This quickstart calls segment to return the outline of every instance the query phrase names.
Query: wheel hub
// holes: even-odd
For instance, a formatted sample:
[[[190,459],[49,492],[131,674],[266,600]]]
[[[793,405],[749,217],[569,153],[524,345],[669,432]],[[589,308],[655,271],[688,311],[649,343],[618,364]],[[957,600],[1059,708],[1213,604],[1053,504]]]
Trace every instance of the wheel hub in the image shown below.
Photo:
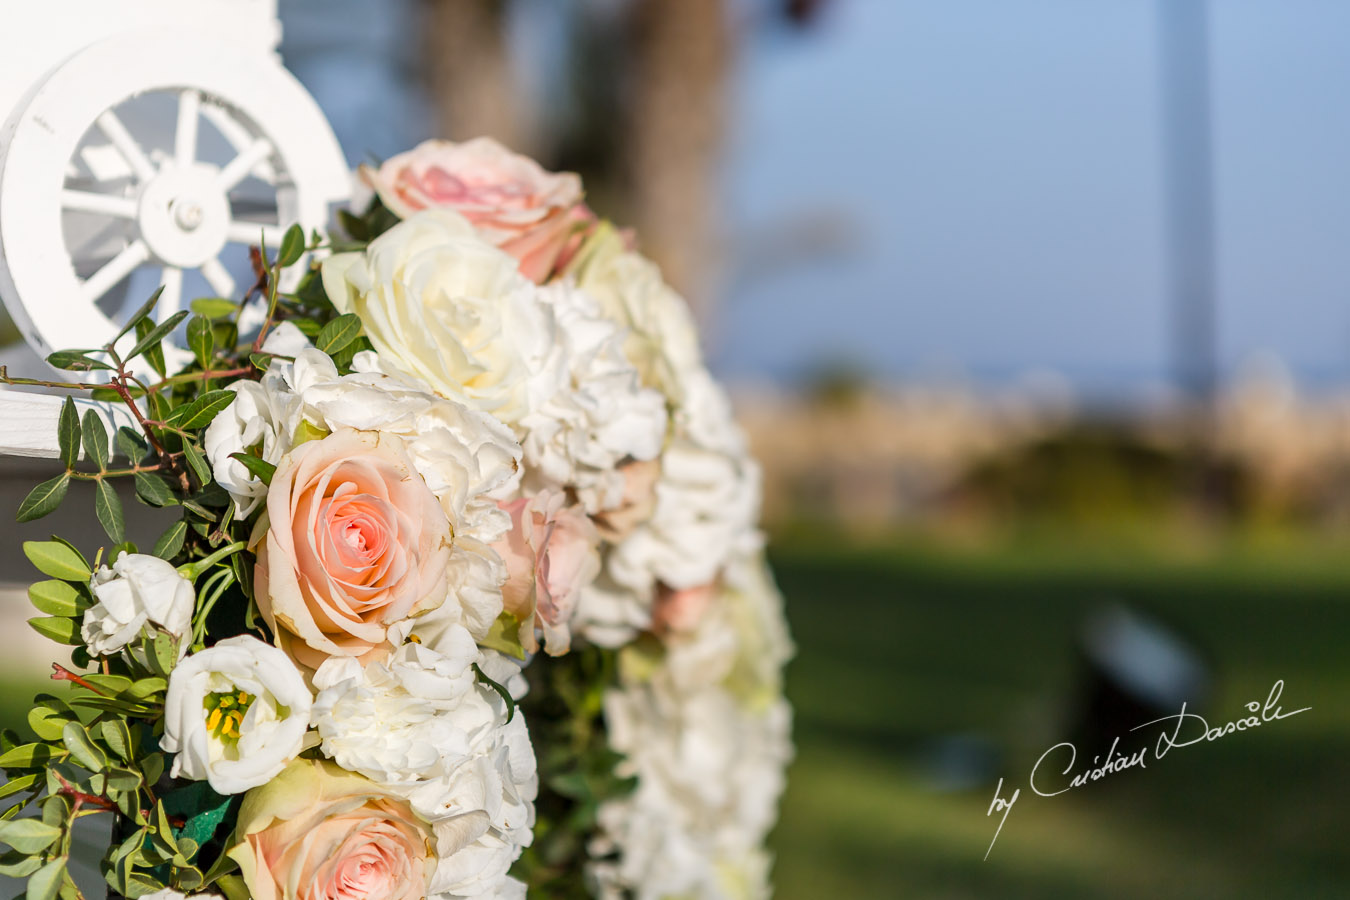
[[[231,211],[227,195],[217,184],[220,169],[210,164],[194,163],[185,166],[170,166],[158,171],[141,192],[136,219],[150,252],[165,264],[187,268],[197,267],[214,258],[226,244]]]

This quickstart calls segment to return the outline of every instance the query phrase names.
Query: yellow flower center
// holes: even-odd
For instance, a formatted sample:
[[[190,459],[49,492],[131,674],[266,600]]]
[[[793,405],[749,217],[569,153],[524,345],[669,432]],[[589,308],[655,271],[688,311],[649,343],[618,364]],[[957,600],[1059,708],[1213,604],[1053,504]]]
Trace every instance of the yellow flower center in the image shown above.
[[[206,724],[209,733],[226,743],[236,743],[240,736],[240,727],[249,707],[255,698],[244,691],[240,690],[236,692],[214,692],[204,696],[203,705],[207,713]]]

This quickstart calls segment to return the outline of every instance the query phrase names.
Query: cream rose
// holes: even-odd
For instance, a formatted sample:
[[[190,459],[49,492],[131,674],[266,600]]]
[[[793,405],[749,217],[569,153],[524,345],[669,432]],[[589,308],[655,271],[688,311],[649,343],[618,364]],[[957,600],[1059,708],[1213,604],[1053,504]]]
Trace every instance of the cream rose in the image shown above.
[[[570,647],[570,622],[581,590],[594,580],[601,568],[598,546],[600,538],[596,528],[580,509],[564,506],[565,497],[559,492],[544,492],[529,498],[520,498],[502,506],[512,517],[512,531],[494,547],[506,563],[508,577],[503,589],[504,608],[520,622],[520,641],[528,652],[537,652],[539,645],[535,633],[536,625],[543,631],[547,653],[554,656],[565,654]]]
[[[314,669],[332,655],[368,659],[382,652],[388,626],[441,605],[447,597],[451,536],[447,516],[410,458],[399,437],[342,429],[320,440],[302,444],[282,460],[273,477],[267,499],[267,531],[259,551],[256,583],[258,608],[281,645],[299,664]]]
[[[521,273],[540,284],[551,275],[576,234],[594,219],[582,202],[581,180],[573,173],[547,173],[533,160],[514,153],[490,138],[482,137],[462,143],[434,139],[387,160],[378,170],[363,165],[360,175],[377,192],[384,205],[402,219],[427,208],[447,208],[456,211],[473,224],[483,238],[518,260]]]
[[[363,253],[338,254],[324,261],[322,269],[325,291],[339,311],[359,315],[383,367],[421,381],[441,396],[466,399],[510,425],[517,422],[533,408],[532,394],[551,395],[567,378],[565,361],[555,349],[554,325],[548,311],[538,299],[536,286],[520,274],[513,259],[480,238],[464,218],[448,209],[430,209],[416,214],[373,241]]]
[[[407,802],[386,788],[328,762],[298,759],[269,783],[248,793],[240,810],[232,847],[226,852],[238,865],[253,900],[423,900],[436,864],[431,826],[414,813]]]

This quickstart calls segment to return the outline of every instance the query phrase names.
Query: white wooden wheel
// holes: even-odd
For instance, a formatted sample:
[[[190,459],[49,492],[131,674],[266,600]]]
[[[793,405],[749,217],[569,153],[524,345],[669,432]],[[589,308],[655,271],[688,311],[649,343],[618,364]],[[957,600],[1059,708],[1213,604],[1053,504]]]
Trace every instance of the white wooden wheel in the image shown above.
[[[25,337],[42,354],[61,348],[93,349],[107,342],[157,283],[165,285],[157,315],[164,319],[194,295],[237,297],[245,287],[231,270],[246,272],[246,246],[261,241],[275,248],[288,225],[299,222],[307,231],[327,225],[330,204],[346,198],[350,187],[349,173],[329,127],[313,100],[272,55],[195,32],[139,31],[91,44],[55,68],[9,118],[0,146],[0,294]]]

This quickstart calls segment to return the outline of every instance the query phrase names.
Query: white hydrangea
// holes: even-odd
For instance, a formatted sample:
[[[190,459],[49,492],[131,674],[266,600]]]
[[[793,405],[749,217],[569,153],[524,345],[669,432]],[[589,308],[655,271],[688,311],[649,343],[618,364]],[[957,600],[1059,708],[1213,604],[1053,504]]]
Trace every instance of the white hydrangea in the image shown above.
[[[264,459],[275,464],[299,441],[345,427],[402,437],[417,469],[445,509],[454,537],[449,578],[454,602],[443,604],[436,614],[449,624],[464,624],[481,639],[501,611],[501,585],[505,577],[504,565],[490,546],[510,529],[510,519],[495,502],[517,490],[521,450],[508,429],[494,418],[463,403],[439,397],[425,389],[378,371],[379,364],[373,353],[358,354],[354,373],[341,377],[329,356],[313,348],[298,351],[293,362],[276,360],[253,389],[235,388],[266,400],[256,405],[264,425],[219,415],[208,428],[206,442],[216,472],[229,472],[231,448],[246,446],[246,428],[272,435],[263,445]],[[240,503],[256,503],[262,483],[245,471],[246,479],[222,483]]]
[[[735,422],[728,399],[704,369],[685,374],[689,397],[698,401],[676,413],[676,433],[661,458],[661,475],[657,482],[655,513],[607,552],[604,575],[581,594],[576,621],[582,635],[603,646],[618,646],[631,640],[636,631],[651,627],[652,606],[658,583],[679,590],[713,583],[733,556],[755,553],[763,541],[756,527],[760,508],[760,470],[746,449],[744,436]]]
[[[761,848],[773,820],[791,753],[789,708],[781,695],[780,668],[791,652],[778,594],[760,560],[741,556],[731,563],[722,593],[696,630],[670,638],[664,653],[654,658],[635,646],[624,650],[621,686],[606,696],[605,709],[611,745],[627,757],[620,772],[637,776],[638,785],[632,794],[603,805],[599,813],[601,832],[591,849],[595,856],[617,855],[617,859],[594,864],[590,873],[604,896],[729,898],[768,897],[768,861]]]
[[[618,466],[627,459],[650,461],[660,454],[666,436],[668,419],[665,400],[659,392],[640,386],[637,370],[624,356],[620,328],[602,315],[595,299],[566,281],[539,288],[539,297],[554,318],[558,350],[566,361],[567,377],[550,396],[536,396],[531,410],[518,424],[527,466],[526,486],[531,493],[550,488],[573,487],[584,507],[591,513],[616,506],[621,501],[624,484]]]
[[[473,664],[515,693],[524,691],[518,667],[493,652],[480,652],[465,628],[450,627],[440,643],[451,652],[441,653],[414,642],[403,644],[388,660],[362,666],[347,658],[324,662],[314,677],[319,693],[313,708],[313,723],[321,738],[320,749],[340,765],[390,787],[407,797],[417,812],[434,826],[439,863],[428,894],[440,898],[513,896],[519,884],[505,874],[531,840],[537,784],[536,761],[522,714],[509,719],[505,703],[492,689],[476,682]]]

